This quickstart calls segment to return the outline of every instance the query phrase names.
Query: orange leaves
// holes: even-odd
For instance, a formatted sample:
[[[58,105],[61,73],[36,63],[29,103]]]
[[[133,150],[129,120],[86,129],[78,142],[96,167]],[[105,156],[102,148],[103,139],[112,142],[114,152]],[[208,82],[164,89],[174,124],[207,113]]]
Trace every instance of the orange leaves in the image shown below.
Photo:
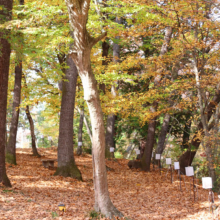
[[[26,219],[48,219],[79,220],[88,219],[88,212],[93,209],[94,203],[94,197],[92,169],[92,160],[91,155],[76,156],[76,162],[83,176],[83,183],[68,177],[53,176],[54,170],[50,170],[43,167],[39,158],[31,156],[31,149],[18,149],[17,159],[18,165],[11,167],[7,166],[7,172],[14,187],[10,190],[0,187],[0,211],[1,219],[11,219],[15,220]],[[209,212],[207,200],[208,192],[199,186],[199,201],[194,204],[189,192],[189,178],[186,178],[186,189],[182,181],[183,192],[179,192],[179,183],[175,174],[174,177],[174,183],[170,184],[170,177],[166,178],[166,168],[160,177],[158,170],[147,173],[142,171],[130,170],[127,166],[127,160],[118,158],[117,162],[112,160],[106,160],[107,165],[115,170],[113,171],[108,171],[108,186],[111,199],[116,207],[126,216],[134,220],[156,219],[160,220],[165,219],[200,219],[201,215],[206,217],[203,219],[211,219],[211,215]],[[39,153],[45,157],[56,158],[56,152],[52,149],[39,149]],[[60,212],[58,206],[61,202],[66,205],[66,213]]]

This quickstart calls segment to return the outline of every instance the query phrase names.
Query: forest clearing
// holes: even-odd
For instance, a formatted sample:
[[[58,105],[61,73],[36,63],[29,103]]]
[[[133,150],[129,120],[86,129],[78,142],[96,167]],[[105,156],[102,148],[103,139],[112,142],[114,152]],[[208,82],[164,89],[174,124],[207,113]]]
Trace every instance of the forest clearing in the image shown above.
[[[92,218],[137,220],[146,219],[208,219],[219,220],[220,174],[220,0],[0,0],[0,219],[88,219]]]
[[[62,219],[77,220],[90,219],[89,214],[93,208],[94,192],[93,188],[92,165],[92,159],[91,155],[75,156],[77,165],[82,173],[83,182],[73,179],[69,177],[53,176],[54,170],[44,168],[40,158],[31,156],[31,149],[18,149],[17,152],[18,165],[14,166],[7,165],[7,173],[13,185],[11,188],[0,187],[0,213],[1,219],[15,220],[26,219]],[[203,220],[212,219],[212,215],[209,210],[208,195],[208,190],[203,189],[199,183],[198,192],[198,201],[193,202],[193,197],[189,192],[189,178],[186,178],[186,189],[182,181],[182,192],[179,191],[179,183],[176,175],[174,178],[175,182],[171,184],[169,175],[165,179],[165,172],[160,176],[158,169],[149,173],[141,171],[129,169],[127,165],[128,160],[122,159],[115,159],[118,161],[110,160],[106,160],[107,166],[115,170],[108,171],[108,183],[110,196],[113,202],[122,212],[127,219],[139,220],[156,219],[160,220],[179,219],[194,219]],[[55,148],[39,149],[43,158],[56,158],[57,153]],[[64,203],[66,207],[66,212],[59,211],[58,207],[59,203]],[[219,203],[215,193],[215,203],[218,207]],[[99,218],[103,220],[108,218]]]

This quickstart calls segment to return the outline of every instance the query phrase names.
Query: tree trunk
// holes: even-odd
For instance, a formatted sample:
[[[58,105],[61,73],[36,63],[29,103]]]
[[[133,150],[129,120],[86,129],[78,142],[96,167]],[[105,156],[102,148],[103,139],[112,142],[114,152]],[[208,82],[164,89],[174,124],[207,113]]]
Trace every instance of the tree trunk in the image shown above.
[[[111,158],[114,154],[113,155],[110,151],[110,148],[115,148],[115,142],[114,138],[115,132],[115,123],[116,115],[112,114],[110,114],[110,116],[109,114],[107,118],[106,133],[106,139],[105,143],[106,141],[105,148],[105,157],[107,158]]]
[[[16,62],[18,62],[15,68],[15,75],[14,92],[13,103],[12,112],[12,116],[10,128],[9,139],[6,148],[6,162],[16,165],[16,143],[17,131],[19,115],[19,111],[21,92],[22,71],[22,58],[20,54],[23,54],[20,52],[16,51]],[[18,42],[17,43],[17,47],[20,48],[23,46],[23,34],[22,34],[18,32],[17,37]],[[20,0],[20,5],[24,5],[24,0]]]
[[[9,138],[8,143],[6,147],[6,162],[16,165],[16,140],[18,123],[19,115],[19,110],[21,93],[21,89],[22,71],[22,64],[21,62],[15,66],[15,75],[14,92],[13,103],[12,116],[10,130]]]
[[[90,138],[92,144],[92,134],[89,124],[85,115],[85,113],[83,119],[85,125],[86,125],[87,132]],[[77,108],[78,112],[81,113],[80,109],[79,108],[78,106]]]
[[[169,113],[166,113],[164,119],[161,130],[159,137],[157,148],[156,152],[159,154],[162,154],[165,147],[164,146],[166,138],[167,133],[168,131],[170,119],[171,117]]]
[[[84,113],[84,109],[83,106],[80,112],[79,128],[78,131],[78,144],[77,151],[77,155],[81,155],[82,153],[82,139],[83,125]]]
[[[92,129],[93,139],[92,146],[93,168],[93,174],[95,197],[95,210],[99,211],[107,217],[119,216],[123,216],[115,207],[112,203],[110,199],[108,191],[107,178],[106,168],[105,161],[105,136],[103,116],[101,105],[98,92],[98,86],[91,68],[91,61],[90,56],[92,47],[106,35],[106,32],[96,38],[91,37],[86,28],[88,17],[88,13],[90,5],[90,0],[86,0],[82,1],[78,0],[65,0],[69,11],[70,23],[72,27],[74,35],[74,47],[71,55],[76,65],[83,85],[84,91],[84,99],[86,100],[90,114]]]
[[[143,170],[148,172],[150,171],[150,167],[152,155],[153,148],[154,144],[154,140],[156,127],[156,118],[153,118],[153,119],[149,121],[148,128],[147,139],[145,143],[145,148],[143,156],[141,159],[142,168]],[[151,107],[151,112],[155,112],[157,107],[157,103],[155,101],[154,106]]]
[[[30,126],[31,136],[32,146],[32,150],[33,156],[41,157],[41,156],[38,152],[36,146],[36,139],[34,129],[34,123],[32,117],[30,113],[29,107],[27,104],[26,109],[26,115],[28,119]]]
[[[186,166],[190,166],[193,160],[201,142],[201,138],[203,137],[198,138],[197,136],[200,131],[204,136],[204,132],[202,122],[200,122],[197,127],[197,131],[194,135],[187,151],[183,154],[181,156],[179,159],[180,164],[180,168],[181,172],[185,174],[185,168]],[[208,105],[207,110],[207,120],[209,121],[212,115],[215,110],[218,103],[220,103],[220,91],[218,88],[212,100]],[[213,125],[211,126],[209,126],[209,130],[211,129]],[[191,146],[195,147],[193,148],[195,149],[191,150]]]
[[[59,129],[58,150],[58,167],[54,175],[60,175],[66,177],[70,177],[75,178],[79,180],[83,180],[82,179],[81,173],[75,163],[73,151],[73,127],[74,111],[75,101],[76,85],[78,73],[75,65],[73,61],[68,54],[66,61],[69,68],[65,70],[65,74],[64,78],[62,82],[62,98],[61,102],[60,121]]]
[[[0,29],[0,83],[0,135],[0,183],[2,183],[6,186],[11,186],[11,184],[8,178],[6,173],[5,162],[5,153],[6,141],[5,137],[6,129],[6,122],[7,100],[8,78],[9,73],[10,57],[10,51],[11,53],[10,45],[6,38],[5,39],[5,34],[9,34],[9,32],[4,29]],[[11,20],[11,14],[13,1],[11,0],[0,0],[0,5],[7,9],[7,11],[0,9],[0,23],[4,23],[6,21]]]
[[[189,145],[190,132],[191,126],[191,121],[188,122],[187,121],[184,127],[183,136],[182,146],[181,144],[181,146],[182,150],[187,149],[188,149]]]

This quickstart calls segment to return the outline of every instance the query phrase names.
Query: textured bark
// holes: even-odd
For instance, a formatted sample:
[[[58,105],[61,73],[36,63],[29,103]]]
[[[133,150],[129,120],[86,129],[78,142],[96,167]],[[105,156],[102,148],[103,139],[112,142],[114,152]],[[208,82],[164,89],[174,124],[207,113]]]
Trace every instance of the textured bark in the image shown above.
[[[4,38],[5,33],[9,34],[9,32],[4,29],[0,29],[0,83],[0,183],[2,183],[6,186],[11,186],[10,182],[6,174],[5,161],[5,156],[6,138],[5,140],[6,134],[6,121],[7,101],[8,78],[9,73],[10,57],[10,53],[11,51],[9,42]],[[7,11],[0,10],[0,23],[4,23],[3,22],[11,19],[11,13],[13,0],[0,0],[0,5],[4,6],[7,10]]]
[[[148,128],[147,139],[145,143],[145,148],[143,156],[141,159],[142,168],[143,170],[148,172],[150,171],[150,167],[152,155],[153,148],[154,144],[154,140],[156,127],[156,118],[153,118],[153,119],[149,121]],[[154,108],[152,105],[151,110],[151,112],[155,112],[157,107],[157,103],[154,103]]]
[[[168,132],[169,125],[170,119],[171,117],[169,113],[166,113],[164,119],[161,130],[159,137],[158,144],[157,143],[157,148],[156,152],[159,154],[162,154],[165,147],[164,144],[165,144],[166,136]]]
[[[84,91],[84,99],[86,100],[90,114],[91,121],[92,127],[93,141],[92,146],[93,168],[93,174],[95,197],[95,210],[99,211],[107,217],[122,216],[122,214],[115,208],[110,199],[108,191],[107,178],[106,168],[105,161],[105,136],[103,116],[101,105],[98,92],[98,86],[91,68],[91,61],[90,56],[92,47],[106,35],[106,32],[96,38],[92,38],[89,34],[86,28],[88,17],[88,12],[90,5],[90,0],[81,1],[77,0],[66,0],[70,18],[70,23],[74,32],[74,46],[73,51],[71,55],[76,65],[83,85]]]
[[[30,125],[31,137],[32,145],[31,143],[32,147],[32,150],[33,156],[41,157],[42,156],[38,153],[36,145],[36,139],[34,129],[34,123],[32,117],[30,113],[29,107],[27,104],[26,109],[26,115],[28,119]]]
[[[75,163],[73,151],[73,121],[74,115],[75,97],[77,77],[78,73],[75,65],[73,61],[68,54],[66,61],[69,68],[65,70],[65,75],[62,84],[62,98],[61,102],[60,121],[59,128],[58,151],[58,167],[54,175],[60,175],[66,177],[70,177],[75,178],[79,180],[82,180],[81,172],[80,172]]]
[[[13,101],[12,116],[10,130],[8,143],[6,147],[6,162],[16,165],[16,143],[17,131],[19,115],[19,110],[21,93],[21,89],[22,71],[22,63],[19,63],[15,68],[15,75],[14,92]]]
[[[84,109],[82,106],[80,113],[79,127],[78,132],[78,143],[80,142],[82,143],[82,139],[83,127],[84,111]],[[82,153],[82,145],[79,146],[79,143],[77,149],[77,155],[81,155]]]

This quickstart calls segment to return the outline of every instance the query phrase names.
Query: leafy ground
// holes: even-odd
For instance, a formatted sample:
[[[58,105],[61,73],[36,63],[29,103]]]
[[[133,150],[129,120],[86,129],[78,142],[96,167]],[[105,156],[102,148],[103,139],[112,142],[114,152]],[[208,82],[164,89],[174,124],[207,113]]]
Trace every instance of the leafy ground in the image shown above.
[[[41,162],[42,158],[51,158],[55,159],[57,154],[56,149],[39,149],[40,153],[44,156],[40,159],[35,157],[31,156],[31,149],[17,149],[17,166],[11,166],[7,165],[7,172],[13,186],[12,188],[8,188],[0,187],[0,219],[26,219],[69,219],[73,220],[82,219],[89,219],[88,214],[93,207],[94,203],[94,195],[92,177],[92,160],[91,155],[75,156],[77,164],[82,173],[83,179],[83,183],[70,178],[65,178],[58,176],[53,176],[54,170],[48,169],[43,167]],[[147,173],[135,170],[130,170],[127,166],[127,160],[123,159],[119,159],[116,161],[106,161],[108,167],[113,168],[113,171],[108,171],[108,182],[110,197],[117,208],[126,216],[133,220],[152,219],[211,219],[213,215],[209,212],[208,195],[208,191],[201,188],[201,185],[198,186],[198,200],[194,204],[192,193],[190,199],[189,182],[190,179],[185,179],[186,185],[182,181],[183,192],[179,192],[179,183],[176,175],[174,178],[175,182],[171,185],[170,180],[170,174],[168,173],[166,178],[166,170],[160,175],[158,170]],[[58,203],[63,203],[67,206],[64,214],[58,210]],[[215,195],[216,206],[220,204],[217,200],[217,195]]]

